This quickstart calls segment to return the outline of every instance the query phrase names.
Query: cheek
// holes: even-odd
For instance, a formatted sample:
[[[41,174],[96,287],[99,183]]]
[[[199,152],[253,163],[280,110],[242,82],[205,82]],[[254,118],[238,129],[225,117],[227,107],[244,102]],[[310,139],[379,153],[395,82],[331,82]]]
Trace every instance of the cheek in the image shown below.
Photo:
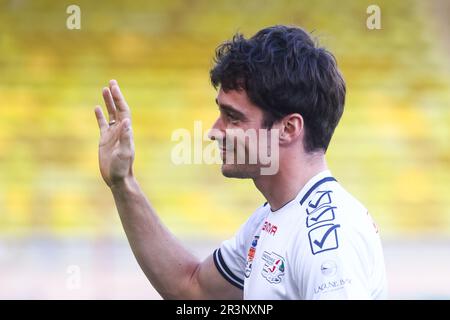
[[[260,137],[260,129],[261,131],[260,123],[256,121],[246,122],[239,122],[234,124],[229,121],[225,123],[225,128],[227,144],[234,149],[239,148],[243,148],[246,150],[250,149],[257,148],[259,144],[258,141]],[[265,128],[263,131],[267,131]]]
[[[227,149],[237,151],[239,152],[252,153],[256,152],[259,144],[258,139],[258,132],[254,129],[240,130],[242,129],[233,129],[235,130],[230,130],[228,135],[226,139],[227,143]]]

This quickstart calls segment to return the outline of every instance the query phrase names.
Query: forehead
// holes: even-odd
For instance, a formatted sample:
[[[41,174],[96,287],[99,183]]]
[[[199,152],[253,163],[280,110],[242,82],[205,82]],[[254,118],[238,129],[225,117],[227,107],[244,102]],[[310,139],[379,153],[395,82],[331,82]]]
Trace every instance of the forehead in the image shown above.
[[[261,109],[251,102],[245,90],[228,90],[226,93],[221,87],[218,92],[217,98],[217,103],[220,105],[226,105],[230,106],[239,111],[245,114],[257,112],[262,113]]]

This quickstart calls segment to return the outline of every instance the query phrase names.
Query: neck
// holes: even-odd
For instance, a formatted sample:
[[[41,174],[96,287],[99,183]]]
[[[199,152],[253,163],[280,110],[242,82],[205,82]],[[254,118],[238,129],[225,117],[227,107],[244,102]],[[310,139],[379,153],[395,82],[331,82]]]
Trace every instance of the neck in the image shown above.
[[[270,205],[272,211],[275,211],[294,199],[300,191],[312,177],[323,171],[328,169],[325,159],[324,152],[299,155],[295,156],[291,155],[284,157],[284,162],[281,158],[278,172],[274,175],[259,176],[253,179],[256,187],[264,196]]]

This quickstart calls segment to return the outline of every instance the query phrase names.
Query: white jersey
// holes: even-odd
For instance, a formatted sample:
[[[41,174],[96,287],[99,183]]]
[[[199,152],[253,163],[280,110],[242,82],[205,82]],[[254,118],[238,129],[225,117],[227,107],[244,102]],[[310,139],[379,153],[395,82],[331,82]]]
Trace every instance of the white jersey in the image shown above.
[[[366,208],[341,187],[328,171],[323,171],[315,176],[304,186],[295,199],[273,212],[267,203],[256,210],[233,238],[224,242],[214,253],[214,261],[217,268],[224,278],[234,285],[244,290],[244,299],[383,299],[387,297],[385,268],[381,243],[377,229]]]

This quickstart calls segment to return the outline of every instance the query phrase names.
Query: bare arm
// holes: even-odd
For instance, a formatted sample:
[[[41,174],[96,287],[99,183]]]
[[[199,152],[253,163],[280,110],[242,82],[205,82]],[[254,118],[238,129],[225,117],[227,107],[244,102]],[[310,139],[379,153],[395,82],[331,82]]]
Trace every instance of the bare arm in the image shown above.
[[[104,116],[101,107],[96,107],[95,112],[101,135],[99,146],[99,164],[102,177],[111,190],[127,237],[133,252],[140,266],[156,290],[160,293],[163,298],[176,299],[242,299],[242,291],[229,283],[221,276],[215,266],[211,255],[203,263],[185,249],[182,245],[161,222],[154,210],[140,188],[133,174],[134,147],[131,124],[131,117],[129,108],[121,93],[117,82],[112,80],[108,88],[103,88],[103,97],[108,110],[110,121],[115,120],[115,124],[109,125]]]

